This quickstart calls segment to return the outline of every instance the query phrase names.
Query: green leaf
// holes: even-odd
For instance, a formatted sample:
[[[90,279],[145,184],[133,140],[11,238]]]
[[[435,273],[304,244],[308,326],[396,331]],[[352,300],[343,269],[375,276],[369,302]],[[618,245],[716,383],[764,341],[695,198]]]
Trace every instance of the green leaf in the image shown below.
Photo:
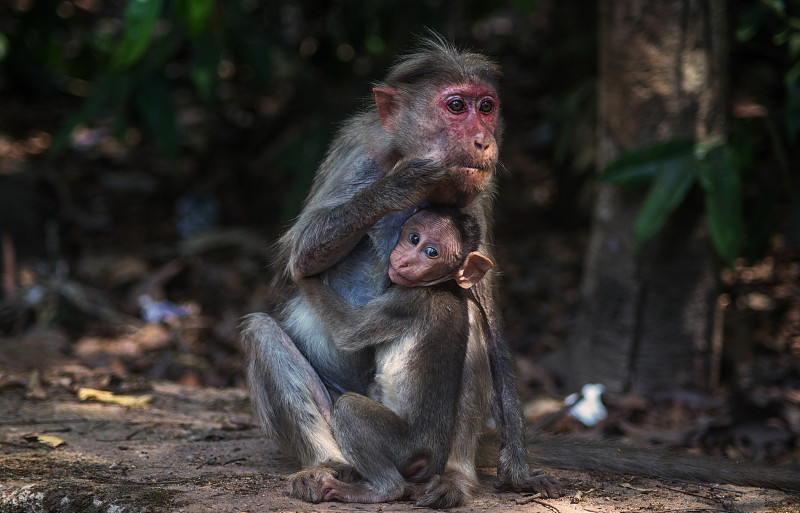
[[[737,42],[745,42],[750,40],[757,34],[764,22],[766,11],[759,5],[753,5],[743,9],[739,17],[739,21],[735,36]]]
[[[7,55],[9,51],[10,45],[8,37],[2,32],[0,32],[0,61],[4,60]]]
[[[785,2],[782,0],[761,0],[761,4],[762,3],[770,8],[777,13],[781,14],[785,12]]]
[[[783,29],[773,34],[772,40],[775,46],[780,46],[788,42],[790,37],[791,32],[788,27],[784,27]]]
[[[756,157],[756,135],[760,135],[755,123],[749,122],[733,123],[726,144],[735,151],[737,167],[741,173],[754,169]]]
[[[674,139],[657,143],[651,146],[625,153],[613,162],[609,164],[601,175],[600,180],[607,183],[626,186],[647,184],[663,173],[665,169],[679,167],[683,164],[694,160],[695,144],[692,140]]]
[[[705,209],[711,242],[717,253],[728,265],[732,265],[735,259],[739,256],[743,239],[744,225],[742,207],[742,189],[741,176],[739,170],[735,164],[735,152],[730,146],[720,146],[711,151],[702,164],[702,176],[701,183],[705,191]]]
[[[639,248],[663,227],[671,213],[679,206],[686,196],[697,178],[697,166],[696,161],[687,159],[675,159],[669,164],[664,166],[655,178],[634,222],[634,241],[637,248]]]
[[[192,79],[199,96],[205,101],[209,101],[213,98],[213,93],[218,77],[218,69],[222,53],[222,40],[213,33],[208,31],[204,36],[197,39],[192,46]]]
[[[189,35],[193,38],[199,37],[207,29],[211,16],[212,12],[214,12],[215,0],[180,0],[177,4],[177,10],[187,28]]]
[[[800,32],[794,32],[789,38],[788,43],[789,55],[790,59],[796,59],[800,58]]]
[[[145,124],[155,135],[158,146],[164,153],[171,157],[178,156],[179,151],[176,119],[171,94],[171,88],[166,80],[156,76],[152,76],[142,82],[141,86],[137,89],[134,103],[138,113]]]
[[[383,54],[386,50],[386,44],[380,36],[376,34],[371,34],[365,37],[365,47],[367,48],[368,52],[374,55],[378,55]]]
[[[149,45],[154,27],[162,10],[163,0],[130,0],[126,7],[124,19],[125,27],[121,40],[114,55],[113,66],[119,70],[127,69],[139,61]]]

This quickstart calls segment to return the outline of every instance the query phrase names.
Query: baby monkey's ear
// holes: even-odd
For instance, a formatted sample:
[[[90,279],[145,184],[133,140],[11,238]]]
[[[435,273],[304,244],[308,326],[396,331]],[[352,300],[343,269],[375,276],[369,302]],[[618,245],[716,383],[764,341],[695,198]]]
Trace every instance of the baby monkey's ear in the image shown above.
[[[454,279],[461,288],[468,289],[480,280],[494,265],[491,260],[478,251],[474,251],[467,255],[466,259],[462,265],[455,273]]]

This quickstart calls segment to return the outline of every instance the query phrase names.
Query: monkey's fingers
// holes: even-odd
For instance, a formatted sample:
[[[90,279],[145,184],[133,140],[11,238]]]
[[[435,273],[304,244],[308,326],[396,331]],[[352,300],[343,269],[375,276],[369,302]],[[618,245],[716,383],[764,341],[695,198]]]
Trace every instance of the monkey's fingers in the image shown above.
[[[513,477],[507,476],[499,476],[495,484],[495,488],[501,491],[527,492],[540,493],[543,497],[552,498],[556,498],[560,496],[563,490],[561,486],[555,478],[541,470],[537,469],[525,476],[517,476]]]
[[[438,186],[452,181],[447,168],[444,167],[442,163],[425,159],[404,159],[397,163],[386,177],[386,181],[383,187],[382,197],[393,196],[394,207],[400,210],[413,206],[426,199],[430,192]]]
[[[440,171],[444,173],[447,171],[443,163],[434,159],[422,158],[409,157],[401,159],[390,171],[389,174],[404,173],[428,174],[428,173]]]

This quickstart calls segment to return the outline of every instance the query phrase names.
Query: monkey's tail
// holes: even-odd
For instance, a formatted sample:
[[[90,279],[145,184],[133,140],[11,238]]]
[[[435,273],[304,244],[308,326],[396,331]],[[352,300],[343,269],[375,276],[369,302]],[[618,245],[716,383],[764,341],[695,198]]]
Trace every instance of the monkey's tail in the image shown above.
[[[766,466],[743,461],[735,461],[703,456],[679,454],[665,450],[651,449],[626,444],[585,440],[569,437],[552,437],[537,435],[528,438],[529,457],[532,465],[553,468],[607,471],[669,479],[711,483],[719,483],[776,489],[800,493],[800,467]]]

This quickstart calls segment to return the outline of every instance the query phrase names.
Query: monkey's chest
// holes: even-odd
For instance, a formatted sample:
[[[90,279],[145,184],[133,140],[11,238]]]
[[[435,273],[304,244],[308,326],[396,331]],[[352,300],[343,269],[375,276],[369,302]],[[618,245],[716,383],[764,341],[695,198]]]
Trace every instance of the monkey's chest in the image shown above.
[[[381,403],[399,415],[403,416],[407,407],[411,403],[409,399],[414,393],[409,378],[410,357],[415,340],[411,336],[407,336],[393,344],[384,344],[376,347],[375,356],[375,362],[376,366],[374,380],[370,386],[368,392],[369,397]]]

